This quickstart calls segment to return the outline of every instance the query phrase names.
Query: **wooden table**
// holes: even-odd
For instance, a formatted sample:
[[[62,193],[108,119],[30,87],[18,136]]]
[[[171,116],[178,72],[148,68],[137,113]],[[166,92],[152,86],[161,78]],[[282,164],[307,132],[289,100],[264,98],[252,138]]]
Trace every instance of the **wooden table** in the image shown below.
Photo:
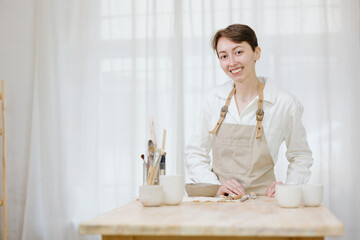
[[[134,239],[138,240],[169,239],[195,239],[199,240],[216,239],[240,239],[244,240],[253,239],[261,240],[292,239],[320,240],[327,236],[342,236],[344,232],[343,224],[324,206],[317,207],[281,208],[277,206],[275,198],[259,197],[258,199],[241,202],[184,202],[177,206],[143,207],[139,201],[135,201],[88,221],[81,223],[79,229],[80,234],[95,234],[102,235],[102,240]]]

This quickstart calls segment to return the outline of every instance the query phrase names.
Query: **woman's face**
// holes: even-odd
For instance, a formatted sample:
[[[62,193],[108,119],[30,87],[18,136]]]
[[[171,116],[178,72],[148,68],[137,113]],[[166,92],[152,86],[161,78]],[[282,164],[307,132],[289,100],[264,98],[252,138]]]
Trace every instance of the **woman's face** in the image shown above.
[[[261,50],[259,47],[256,47],[254,52],[248,42],[236,43],[225,37],[221,37],[218,42],[217,48],[217,52],[219,57],[221,67],[226,74],[233,80],[236,82],[242,82],[255,76],[256,78],[255,67],[255,62],[260,58]]]

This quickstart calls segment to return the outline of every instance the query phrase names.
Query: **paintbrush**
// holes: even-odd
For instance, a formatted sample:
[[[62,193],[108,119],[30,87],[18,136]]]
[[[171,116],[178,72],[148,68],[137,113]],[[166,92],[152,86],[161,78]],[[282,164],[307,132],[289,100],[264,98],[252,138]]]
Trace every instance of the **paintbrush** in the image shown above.
[[[157,178],[157,184],[159,184],[159,169],[161,160],[161,156],[163,155],[159,154],[159,156],[157,160],[155,168],[154,177],[152,180],[152,184],[154,184],[154,183]]]
[[[162,147],[161,149],[157,149],[158,156],[157,159],[154,170],[153,176],[150,180],[152,186],[157,180],[157,183],[159,183],[159,174],[160,170],[159,169],[161,164],[161,160],[165,157],[165,149],[166,133],[166,129],[164,129],[163,132]]]
[[[157,154],[158,152],[157,156],[158,155],[157,157],[155,167],[153,164],[150,168],[149,178],[148,181],[148,185],[153,185],[155,182],[156,177],[159,170],[160,161],[161,157],[160,151],[162,150],[158,149]]]
[[[166,154],[165,150],[166,134],[167,132],[165,128],[163,131],[162,147],[161,152],[161,157],[160,164],[159,169],[160,167],[159,174],[160,175],[165,175],[166,173]]]
[[[166,151],[161,157],[160,166],[159,175],[166,175]]]
[[[146,175],[145,173],[146,178],[146,182],[150,181],[149,180],[150,174],[150,168],[153,164],[155,149],[154,145],[151,139],[148,142],[148,155],[147,157],[148,159],[146,163]]]
[[[141,154],[141,159],[143,160],[144,164],[146,164],[145,157],[144,159],[144,154]]]
[[[141,156],[141,158],[143,162],[143,185],[146,185],[147,175],[148,174],[147,163],[145,160],[145,157],[143,153]]]
[[[155,127],[154,120],[152,116],[150,116],[149,119],[149,125],[150,137],[150,141],[151,139],[153,143],[156,150],[157,146],[156,136]]]
[[[165,151],[165,146],[166,138],[166,134],[167,132],[165,128],[163,131],[162,147],[161,151],[162,150],[161,156],[162,155],[163,155]]]
[[[148,158],[149,156],[148,163],[149,165],[153,165],[154,160],[155,148],[155,147],[152,140],[149,140],[148,143]]]

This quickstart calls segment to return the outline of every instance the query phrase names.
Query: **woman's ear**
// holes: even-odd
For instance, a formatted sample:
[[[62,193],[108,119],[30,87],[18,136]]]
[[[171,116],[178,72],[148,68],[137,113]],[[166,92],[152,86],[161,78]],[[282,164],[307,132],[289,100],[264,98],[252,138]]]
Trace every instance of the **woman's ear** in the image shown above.
[[[258,45],[255,49],[255,61],[259,60],[261,55],[261,49]]]

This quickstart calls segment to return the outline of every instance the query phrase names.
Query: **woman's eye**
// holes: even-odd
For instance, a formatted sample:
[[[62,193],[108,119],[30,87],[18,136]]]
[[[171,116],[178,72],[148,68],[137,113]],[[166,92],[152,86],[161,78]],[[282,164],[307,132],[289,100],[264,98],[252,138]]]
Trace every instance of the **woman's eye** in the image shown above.
[[[221,57],[220,55],[220,59],[226,59],[228,57],[226,55],[222,55]]]
[[[235,53],[239,55],[242,54],[242,50],[241,52],[240,50]]]

